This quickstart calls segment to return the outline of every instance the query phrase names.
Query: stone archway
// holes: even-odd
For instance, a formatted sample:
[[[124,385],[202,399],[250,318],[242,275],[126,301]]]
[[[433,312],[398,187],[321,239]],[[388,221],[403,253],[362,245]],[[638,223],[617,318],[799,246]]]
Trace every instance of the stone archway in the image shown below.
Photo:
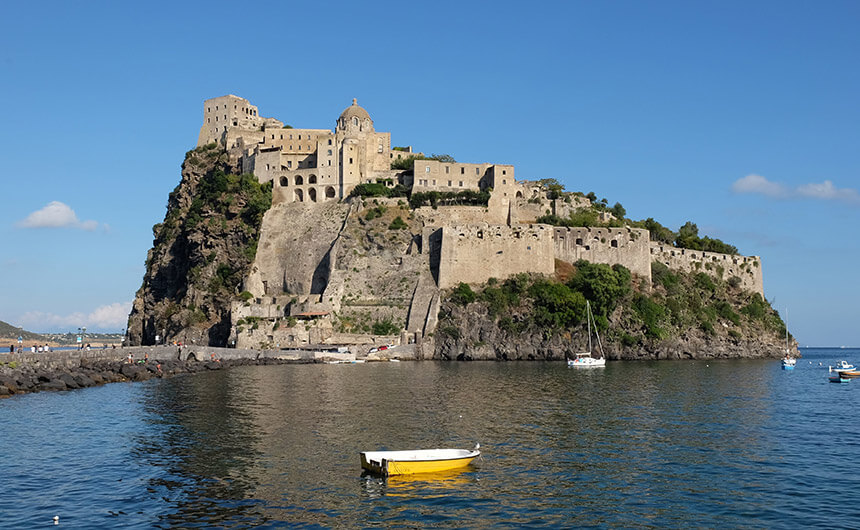
[[[308,197],[311,202],[317,202],[317,192],[315,188],[310,188],[308,191]]]
[[[303,202],[304,199],[303,194],[303,190],[299,189],[295,189],[294,193],[295,201],[298,202]]]
[[[309,175],[308,184],[316,184],[317,182],[317,176],[313,174]]]
[[[325,198],[328,199],[334,199],[336,195],[336,192],[334,188],[335,187],[329,186],[325,188]]]
[[[286,187],[289,185],[289,181],[288,177],[284,176],[283,175],[280,179],[280,184],[282,187]]]
[[[517,191],[516,194],[516,198],[521,199],[519,198],[523,198],[523,193],[521,191]]]
[[[297,175],[295,179],[295,185],[299,186],[304,184],[303,178],[301,175]]]

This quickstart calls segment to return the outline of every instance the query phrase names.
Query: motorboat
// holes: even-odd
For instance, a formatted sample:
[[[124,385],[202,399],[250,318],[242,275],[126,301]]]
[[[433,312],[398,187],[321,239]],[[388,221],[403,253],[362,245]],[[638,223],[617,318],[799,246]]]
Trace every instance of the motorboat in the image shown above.
[[[587,306],[588,336],[588,351],[577,353],[575,358],[566,360],[569,367],[579,367],[583,368],[592,367],[605,367],[606,361],[596,324],[593,317],[590,307],[590,303],[586,300]],[[599,358],[593,357],[592,338],[592,324],[594,324],[594,335],[596,336],[600,354]]]
[[[844,360],[841,360],[837,362],[836,366],[829,366],[829,372],[834,372],[838,373],[855,371],[855,367],[851,364]]]
[[[837,374],[829,377],[829,381],[832,383],[848,383],[852,380],[851,379],[847,377],[843,377],[841,374],[837,373]]]
[[[791,358],[787,356],[782,361],[782,368],[785,370],[789,370],[793,369],[796,365],[796,360],[795,358]]]
[[[480,445],[476,444],[475,448],[471,450],[461,449],[427,449],[392,451],[369,451],[360,453],[362,468],[372,473],[387,476],[437,472],[464,467],[470,464],[476,457],[480,456]]]

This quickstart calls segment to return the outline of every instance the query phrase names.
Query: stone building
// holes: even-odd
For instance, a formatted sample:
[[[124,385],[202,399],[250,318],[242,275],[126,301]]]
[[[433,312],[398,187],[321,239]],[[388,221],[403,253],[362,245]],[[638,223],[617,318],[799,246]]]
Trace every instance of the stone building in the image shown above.
[[[273,206],[264,218],[257,253],[244,287],[253,297],[253,301],[233,303],[232,314],[234,330],[243,329],[239,323],[262,319],[271,325],[238,332],[237,344],[280,343],[359,342],[363,339],[335,331],[330,314],[400,322],[408,333],[427,336],[435,330],[441,290],[455,287],[458,283],[481,284],[492,278],[501,280],[519,273],[554,274],[557,261],[572,263],[582,259],[595,263],[623,265],[650,285],[652,262],[660,262],[676,270],[699,271],[724,279],[738,278],[737,283],[747,290],[763,293],[761,263],[758,257],[733,256],[665,247],[650,241],[648,230],[625,227],[563,228],[536,223],[537,219],[549,213],[565,219],[578,208],[591,207],[591,200],[571,194],[551,197],[539,182],[516,181],[514,165],[415,159],[410,170],[392,170],[392,162],[418,154],[409,147],[392,148],[390,132],[377,132],[369,113],[354,100],[338,117],[334,129],[293,128],[276,119],[259,116],[257,107],[240,97],[229,95],[206,100],[198,145],[219,142],[244,172],[253,173],[260,182],[272,182]],[[383,248],[378,255],[344,247],[346,220],[357,215],[362,202],[343,202],[355,186],[364,183],[400,184],[415,192],[491,191],[487,206],[419,207],[408,215],[414,219],[412,243],[402,245],[402,255]],[[393,210],[403,203],[399,198],[373,200]],[[302,323],[282,328],[273,323],[293,318]]]

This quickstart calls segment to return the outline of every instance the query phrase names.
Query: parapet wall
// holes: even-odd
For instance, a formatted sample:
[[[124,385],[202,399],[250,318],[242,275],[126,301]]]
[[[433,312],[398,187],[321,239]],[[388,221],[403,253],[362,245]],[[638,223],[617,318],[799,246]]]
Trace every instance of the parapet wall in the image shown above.
[[[650,250],[651,260],[660,262],[672,269],[690,272],[704,272],[718,279],[727,280],[734,276],[739,278],[741,288],[764,295],[763,288],[763,279],[760,256],[744,256],[677,248],[655,242],[650,244]]]
[[[524,225],[513,227],[498,225],[481,224],[469,226],[446,226],[441,228],[441,242],[438,281],[440,289],[451,288],[462,282],[470,284],[484,283],[490,278],[504,279],[519,273],[535,273],[550,274],[554,273],[553,229],[549,225]]]
[[[651,273],[651,257],[649,249],[650,236],[647,230],[635,228],[576,228],[554,227],[554,236],[555,258],[572,264],[581,259],[591,262],[611,265],[620,264],[626,267],[633,273],[648,279],[650,285]]]

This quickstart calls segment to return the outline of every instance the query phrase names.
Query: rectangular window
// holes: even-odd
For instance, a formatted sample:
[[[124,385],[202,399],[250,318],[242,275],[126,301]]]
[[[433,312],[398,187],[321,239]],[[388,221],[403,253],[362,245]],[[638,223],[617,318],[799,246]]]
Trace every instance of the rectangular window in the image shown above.
[[[477,175],[479,175],[479,168],[475,168],[476,174]]]
[[[353,158],[350,157],[349,160],[349,164],[352,164],[353,162]]]
[[[445,170],[446,174],[448,174],[450,169],[450,167],[449,166],[445,166]]]
[[[462,187],[463,187],[463,181],[459,181],[459,186]]]
[[[461,167],[461,174],[464,174],[465,170],[465,168]]]
[[[330,139],[328,139],[328,145],[332,145],[332,140]]]
[[[332,151],[330,148],[327,152],[327,153],[330,157],[332,155]]]
[[[430,173],[430,166],[428,165],[429,166],[425,166],[425,173]]]
[[[292,161],[288,161],[287,163],[287,167],[291,169],[292,167]]]
[[[506,170],[502,170],[502,174],[505,175],[506,175]]]
[[[450,180],[448,180],[448,187],[451,187],[452,185],[452,181]]]
[[[434,178],[432,182],[433,186],[436,186],[436,181]]]

